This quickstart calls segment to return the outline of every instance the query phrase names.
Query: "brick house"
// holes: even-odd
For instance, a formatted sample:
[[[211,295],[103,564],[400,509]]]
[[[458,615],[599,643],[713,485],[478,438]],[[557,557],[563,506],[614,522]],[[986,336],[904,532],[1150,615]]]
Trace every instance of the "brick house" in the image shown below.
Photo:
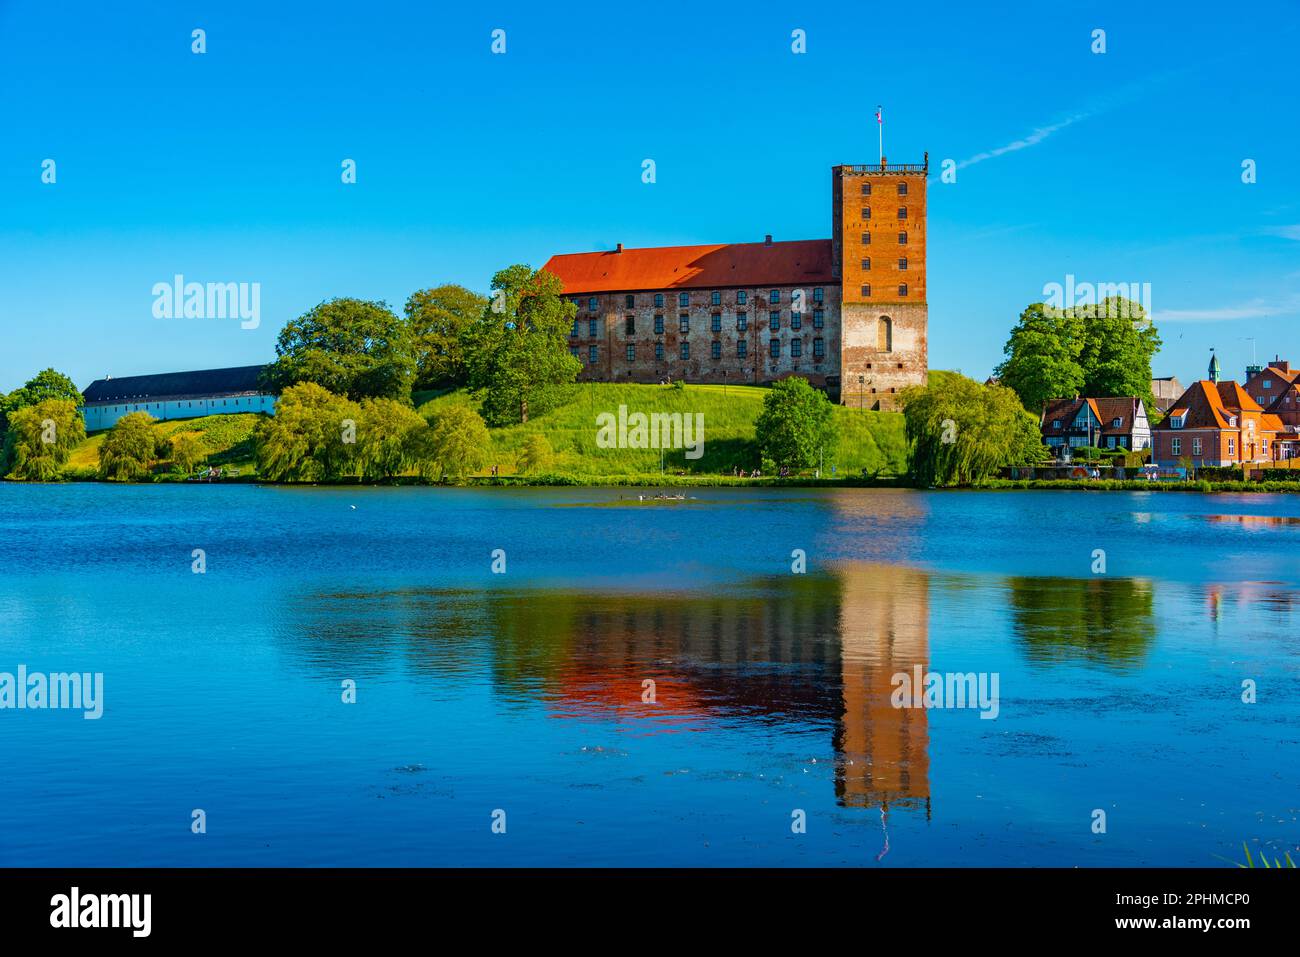
[[[1140,451],[1151,447],[1152,434],[1144,401],[1137,396],[1062,399],[1049,402],[1042,415],[1040,424],[1044,443],[1060,458],[1063,447],[1075,448],[1090,446],[1101,448]]]
[[[1165,418],[1153,430],[1153,458],[1159,465],[1176,466],[1187,457],[1197,466],[1221,466],[1271,462],[1283,456],[1279,441],[1285,437],[1286,431],[1278,416],[1264,410],[1241,385],[1233,381],[1220,382],[1212,378],[1194,382],[1175,403]]]
[[[1253,366],[1247,367],[1247,377],[1244,385],[1245,391],[1264,409],[1268,411],[1283,391],[1300,377],[1300,368],[1292,369],[1288,361],[1275,358],[1266,367]]]
[[[847,406],[894,410],[901,390],[927,381],[926,202],[928,160],[924,163],[832,167],[832,238],[798,241],[675,246],[555,255],[542,267],[560,278],[564,293],[579,307],[568,345],[584,366],[581,379],[600,381],[657,382],[676,378],[692,382],[759,384],[799,374]]]

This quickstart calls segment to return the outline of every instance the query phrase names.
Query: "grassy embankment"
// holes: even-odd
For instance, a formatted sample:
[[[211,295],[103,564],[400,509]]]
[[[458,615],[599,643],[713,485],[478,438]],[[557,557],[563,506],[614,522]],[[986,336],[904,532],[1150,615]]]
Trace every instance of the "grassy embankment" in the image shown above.
[[[655,385],[585,383],[576,386],[568,402],[523,424],[490,430],[492,445],[485,468],[474,479],[509,484],[690,484],[697,482],[751,484],[750,480],[732,479],[732,468],[751,470],[759,464],[753,429],[767,390],[757,387],[689,385],[682,389]],[[837,479],[859,478],[863,470],[886,479],[904,472],[906,450],[902,414],[835,408],[840,434],[838,450],[823,461],[823,481],[829,480],[834,465]],[[596,446],[596,416],[604,411],[616,414],[621,403],[629,412],[704,413],[704,451],[701,459],[687,460],[682,449],[664,452],[662,476],[659,449],[606,449]],[[207,464],[239,469],[241,479],[256,477],[252,433],[259,416],[250,413],[163,422],[158,427],[168,438],[183,432],[198,432],[210,452]],[[72,479],[93,479],[98,465],[98,451],[106,432],[92,434],[74,450],[64,475]],[[547,439],[554,453],[551,465],[531,477],[518,474],[517,460],[529,436],[539,433]],[[413,398],[422,412],[429,413],[449,403],[471,401],[462,389],[447,393],[417,393]],[[485,479],[491,465],[499,466],[499,480]],[[157,469],[160,478],[167,470],[167,462]]]

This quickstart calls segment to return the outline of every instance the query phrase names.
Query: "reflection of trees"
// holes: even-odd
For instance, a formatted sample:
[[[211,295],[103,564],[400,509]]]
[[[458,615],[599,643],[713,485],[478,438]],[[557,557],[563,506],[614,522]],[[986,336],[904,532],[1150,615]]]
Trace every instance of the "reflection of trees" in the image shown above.
[[[1013,631],[1031,662],[1047,664],[1079,660],[1121,669],[1142,661],[1156,637],[1153,584],[1149,580],[1122,578],[1016,578],[1009,579],[1009,600]]]

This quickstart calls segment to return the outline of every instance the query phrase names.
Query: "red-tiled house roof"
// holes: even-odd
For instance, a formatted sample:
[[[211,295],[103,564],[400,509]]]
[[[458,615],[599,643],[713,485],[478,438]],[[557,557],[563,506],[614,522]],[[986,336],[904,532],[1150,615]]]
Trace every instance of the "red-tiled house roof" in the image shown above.
[[[556,255],[542,267],[562,279],[564,293],[630,292],[645,290],[812,284],[833,284],[831,240],[808,240],[783,242],[661,247]]]
[[[1181,415],[1184,419],[1180,431],[1202,428],[1217,429],[1240,429],[1244,417],[1255,417],[1262,431],[1280,431],[1284,428],[1277,416],[1265,412],[1236,381],[1214,383],[1210,380],[1199,380],[1189,387],[1170,410],[1169,415],[1154,428],[1161,431],[1173,430],[1172,420]]]

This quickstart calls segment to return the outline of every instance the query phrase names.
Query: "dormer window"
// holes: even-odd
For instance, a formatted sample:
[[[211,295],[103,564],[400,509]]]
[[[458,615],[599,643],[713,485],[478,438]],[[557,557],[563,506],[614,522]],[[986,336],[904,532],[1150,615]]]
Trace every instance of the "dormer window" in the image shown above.
[[[1057,419],[1053,420],[1052,427],[1053,429],[1058,430],[1060,429],[1062,424],[1061,420]]]
[[[1228,418],[1228,422],[1229,426],[1235,427],[1237,424],[1237,417],[1229,415]]]
[[[1121,427],[1122,423],[1122,419],[1120,417],[1116,417],[1112,419],[1112,427],[1117,429]]]
[[[1171,428],[1179,429],[1184,427],[1184,416],[1181,415],[1171,416],[1170,423]]]

